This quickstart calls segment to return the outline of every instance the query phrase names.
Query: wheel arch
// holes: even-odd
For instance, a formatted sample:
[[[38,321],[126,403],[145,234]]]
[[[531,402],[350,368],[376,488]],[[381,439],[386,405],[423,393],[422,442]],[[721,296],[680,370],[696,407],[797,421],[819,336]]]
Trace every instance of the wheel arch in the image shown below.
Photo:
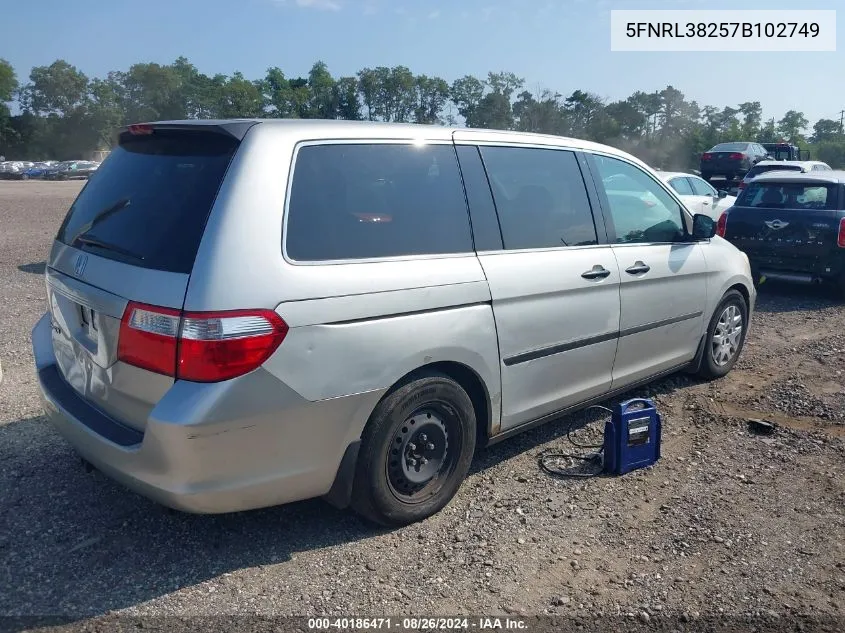
[[[436,373],[444,375],[452,379],[466,391],[470,398],[476,418],[476,448],[486,445],[493,432],[495,406],[499,403],[499,396],[491,396],[489,388],[478,372],[464,363],[449,360],[426,363],[406,373],[394,382],[385,392],[373,408],[400,388],[417,377],[429,373]],[[348,446],[343,456],[331,488],[324,498],[330,504],[340,509],[349,507],[361,442],[360,437]]]

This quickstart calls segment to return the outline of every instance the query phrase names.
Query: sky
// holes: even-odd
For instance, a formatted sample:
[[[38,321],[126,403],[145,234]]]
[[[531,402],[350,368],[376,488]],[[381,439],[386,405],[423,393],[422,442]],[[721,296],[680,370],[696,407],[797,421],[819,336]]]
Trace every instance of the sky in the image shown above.
[[[261,78],[268,67],[279,66],[288,77],[304,76],[317,59],[325,62],[334,76],[353,75],[363,67],[406,65],[416,74],[438,75],[450,82],[466,74],[485,77],[488,71],[510,71],[525,79],[525,87],[533,92],[546,88],[567,96],[577,89],[592,92],[609,100],[624,99],[637,90],[651,92],[672,85],[700,105],[733,106],[746,101],[761,101],[765,118],[780,118],[788,109],[802,111],[812,123],[821,117],[838,119],[845,104],[845,83],[841,79],[845,61],[841,36],[837,52],[677,53],[610,52],[610,9],[838,9],[837,32],[844,33],[845,6],[838,0],[746,0],[742,3],[720,0],[344,0],[146,0],[142,3],[100,0],[42,0],[38,2],[14,2],[14,10],[4,9],[0,30],[0,57],[11,62],[23,84],[32,68],[63,58],[91,77],[104,75],[110,70],[124,70],[137,61],[169,63],[182,54],[206,74],[241,72],[250,79]]]

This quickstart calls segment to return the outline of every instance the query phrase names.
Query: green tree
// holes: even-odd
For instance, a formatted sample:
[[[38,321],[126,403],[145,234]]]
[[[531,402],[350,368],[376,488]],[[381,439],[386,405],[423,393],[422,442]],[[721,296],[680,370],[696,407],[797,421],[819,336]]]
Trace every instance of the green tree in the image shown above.
[[[86,97],[88,85],[88,78],[75,67],[63,60],[58,60],[47,66],[34,67],[30,74],[30,81],[23,89],[21,97],[21,105],[25,109],[41,115],[52,115],[65,116],[81,105]]]
[[[777,128],[780,135],[786,140],[795,143],[803,142],[804,140],[802,133],[804,129],[808,126],[809,122],[801,112],[789,110],[779,122],[778,120]]]
[[[346,120],[362,120],[361,105],[359,95],[359,80],[355,77],[341,77],[337,82],[335,88],[337,96],[337,112],[338,118]]]
[[[308,114],[309,118],[334,119],[338,116],[339,97],[336,82],[328,70],[327,66],[323,61],[318,61],[311,68],[308,78]]]
[[[842,135],[839,122],[829,119],[820,119],[813,125],[813,134],[811,140],[814,143],[820,143],[832,140]]]
[[[126,97],[126,111],[128,120],[133,122],[163,120],[175,120],[188,118],[188,100],[185,96],[185,83],[183,75],[174,66],[165,66],[155,63],[138,63],[131,66],[122,78]]]
[[[431,77],[424,75],[415,77],[416,91],[416,105],[414,111],[414,121],[418,123],[433,124],[441,121],[441,113],[449,97],[449,87],[446,81],[439,77]]]
[[[0,103],[5,103],[11,101],[18,88],[18,81],[14,69],[9,62],[4,59],[0,58]]]
[[[214,81],[217,86],[217,100],[213,115],[216,118],[261,117],[264,111],[264,97],[261,91],[260,84],[246,79],[240,72],[236,72],[230,77],[219,75],[215,76]]]
[[[743,117],[743,121],[741,127],[741,136],[743,140],[752,140],[757,138],[761,131],[762,109],[760,102],[747,102],[739,104],[738,108],[740,113]]]
[[[775,120],[770,118],[762,127],[759,134],[757,136],[756,141],[762,143],[775,143],[778,139],[778,135]]]
[[[8,148],[18,141],[18,137],[12,126],[11,117],[11,112],[6,103],[11,101],[18,88],[18,84],[17,77],[13,68],[9,62],[0,58],[0,155],[4,155]]]
[[[465,120],[468,127],[479,127],[473,124],[475,121],[476,112],[484,96],[485,88],[484,82],[473,76],[467,75],[454,81],[450,88],[450,98],[457,108],[459,115]]]

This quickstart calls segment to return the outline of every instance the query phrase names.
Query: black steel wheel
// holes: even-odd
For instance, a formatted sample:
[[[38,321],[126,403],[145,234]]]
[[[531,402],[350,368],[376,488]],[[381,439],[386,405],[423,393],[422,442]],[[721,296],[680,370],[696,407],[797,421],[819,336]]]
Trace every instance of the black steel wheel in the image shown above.
[[[358,513],[379,524],[391,526],[405,525],[428,517],[442,509],[456,493],[469,468],[475,447],[476,421],[471,400],[464,389],[450,377],[436,372],[425,372],[412,376],[389,392],[374,410],[363,434],[353,487],[352,506]]]

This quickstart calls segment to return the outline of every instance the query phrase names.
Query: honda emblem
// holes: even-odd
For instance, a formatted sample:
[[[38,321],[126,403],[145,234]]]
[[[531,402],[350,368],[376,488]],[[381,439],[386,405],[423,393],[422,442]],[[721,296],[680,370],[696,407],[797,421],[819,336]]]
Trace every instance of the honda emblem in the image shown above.
[[[75,261],[74,267],[74,271],[77,277],[82,277],[84,273],[88,261],[88,257],[85,253],[80,253],[77,257]]]

